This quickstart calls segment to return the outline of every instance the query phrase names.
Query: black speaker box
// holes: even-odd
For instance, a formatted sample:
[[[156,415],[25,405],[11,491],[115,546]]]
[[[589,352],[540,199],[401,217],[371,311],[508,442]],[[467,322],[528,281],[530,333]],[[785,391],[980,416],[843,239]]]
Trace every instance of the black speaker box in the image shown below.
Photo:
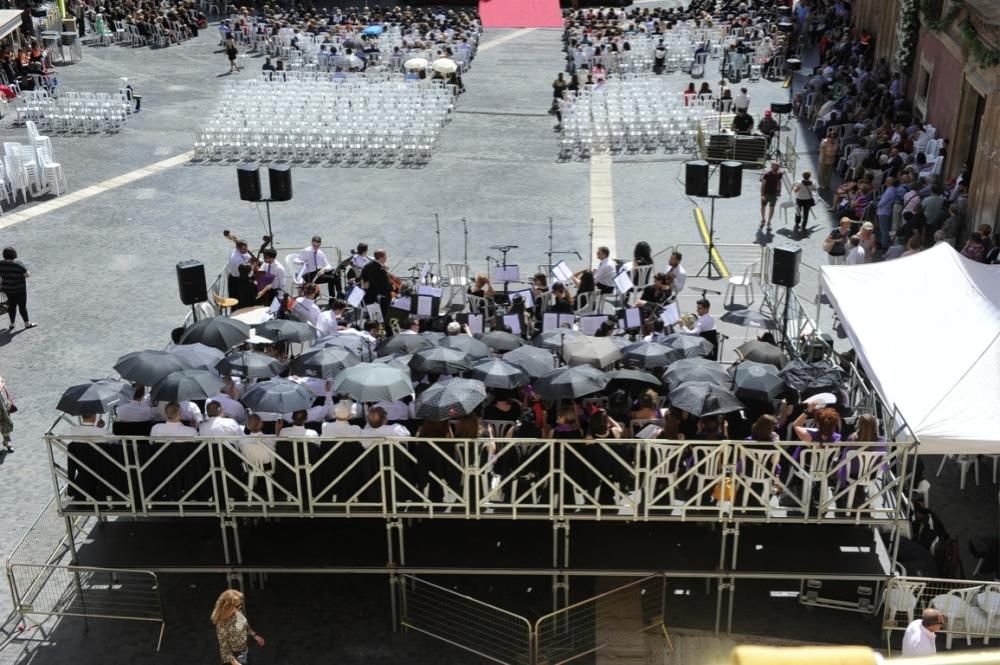
[[[742,180],[742,163],[733,161],[727,161],[721,163],[719,168],[720,172],[719,195],[722,198],[732,198],[741,196]]]
[[[699,160],[687,162],[685,168],[685,192],[687,196],[703,197],[707,197],[709,193],[708,185],[709,179],[709,163],[706,161]]]
[[[200,261],[192,260],[177,262],[176,271],[181,302],[186,305],[191,305],[209,300],[208,299],[204,265]]]
[[[261,188],[259,170],[258,166],[251,164],[242,164],[237,167],[238,182],[240,195],[240,199],[246,201],[261,201]]]
[[[292,199],[292,184],[290,166],[286,164],[277,164],[269,167],[270,200],[275,201],[288,201]]]
[[[801,258],[801,247],[797,246],[793,247],[773,246],[772,253],[771,280],[773,284],[788,287],[795,287],[799,281],[799,270]]]

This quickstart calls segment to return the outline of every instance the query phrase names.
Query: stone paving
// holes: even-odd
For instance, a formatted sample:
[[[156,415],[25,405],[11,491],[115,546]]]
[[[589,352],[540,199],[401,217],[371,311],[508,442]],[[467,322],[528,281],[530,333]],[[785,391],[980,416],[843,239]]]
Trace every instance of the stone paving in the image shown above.
[[[40,203],[20,204],[0,219],[0,245],[14,245],[30,267],[29,308],[39,328],[0,335],[0,368],[17,400],[15,454],[0,457],[5,482],[0,485],[0,551],[9,551],[53,492],[41,436],[55,419],[54,405],[64,387],[106,375],[118,356],[130,350],[159,347],[187,310],[178,300],[173,266],[179,259],[199,258],[213,275],[223,263],[231,246],[220,234],[225,227],[252,240],[262,235],[262,211],[238,199],[234,166],[182,165],[135,172],[189,151],[200,121],[215,103],[227,66],[213,27],[185,44],[160,50],[107,47],[85,47],[83,62],[59,68],[60,84],[68,90],[116,92],[124,75],[143,96],[142,112],[130,117],[127,129],[114,136],[52,136],[56,157],[68,176],[71,192],[100,192],[38,215],[30,211]],[[553,219],[555,249],[589,253],[591,165],[585,162],[558,163],[554,119],[545,113],[551,98],[550,83],[563,64],[559,31],[535,30],[480,53],[465,80],[468,88],[429,165],[423,169],[294,168],[294,201],[271,206],[279,247],[297,248],[316,232],[345,249],[361,241],[389,249],[390,263],[401,269],[436,257],[434,214],[441,216],[443,261],[461,261],[465,253],[460,219],[469,223],[468,257],[474,271],[482,270],[494,244],[519,244],[512,258],[526,267],[545,263],[549,216]],[[612,168],[617,255],[627,257],[636,241],[648,240],[656,253],[674,244],[704,248],[684,192],[682,155],[616,156]],[[317,641],[294,657],[295,662],[401,662],[420,652],[439,663],[472,661],[419,640],[400,642],[367,627],[368,614],[342,623],[331,642]],[[77,620],[67,621],[35,663],[145,663],[155,636],[96,621],[84,643]],[[997,513],[988,465],[983,467],[983,485],[958,494],[956,466],[950,465],[935,486],[934,505],[962,538],[994,531]],[[169,651],[154,662],[191,662],[191,653],[211,654],[208,606],[222,580],[212,578],[186,596],[176,584],[168,614],[192,625],[192,632],[168,631]],[[718,203],[715,226],[717,243],[767,242],[756,235],[756,174],[746,173],[742,199]],[[778,83],[750,83],[753,116],[788,94]],[[804,264],[820,265],[824,221],[817,220],[810,237],[802,240]],[[26,129],[11,126],[12,113],[5,116],[0,132],[3,141],[26,141]],[[799,129],[800,172],[814,160],[815,145]],[[127,636],[131,648],[110,654],[98,645],[115,635]],[[800,292],[806,300],[815,296],[816,274],[806,268]],[[704,250],[689,252],[684,262],[693,274],[704,259]],[[250,59],[238,77],[257,76],[262,60]],[[276,649],[255,662],[293,662]],[[514,31],[489,29],[481,40],[485,45]],[[11,608],[5,580],[0,583],[0,613]],[[323,610],[304,588],[304,606]],[[339,638],[365,633],[364,645]],[[674,74],[678,92],[688,82]],[[275,611],[274,626],[282,624],[281,611]]]

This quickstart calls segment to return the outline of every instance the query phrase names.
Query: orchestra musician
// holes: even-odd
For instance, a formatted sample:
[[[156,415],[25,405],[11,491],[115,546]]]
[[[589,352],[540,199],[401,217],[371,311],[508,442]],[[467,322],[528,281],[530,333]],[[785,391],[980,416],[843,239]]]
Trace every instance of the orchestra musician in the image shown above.
[[[401,286],[400,280],[390,273],[387,267],[387,255],[384,249],[374,251],[374,260],[368,263],[362,268],[361,275],[362,285],[365,290],[365,305],[377,303],[382,311],[383,321],[388,321],[388,311],[394,292],[398,293]]]
[[[671,274],[662,272],[655,275],[653,283],[645,287],[635,305],[642,309],[644,317],[648,317],[655,314],[658,307],[664,306],[672,300],[673,296],[672,286],[674,278]]]
[[[237,237],[228,230],[223,230],[223,236],[233,242],[235,246],[231,254],[227,264],[227,291],[230,297],[238,298],[237,292],[240,287],[238,281],[240,277],[240,266],[249,263],[253,257],[248,250],[248,245],[246,241]]]
[[[326,283],[328,287],[328,293],[332,298],[334,294],[334,282],[333,267],[329,262],[325,254],[320,248],[323,240],[317,235],[312,237],[310,246],[302,249],[293,259],[294,264],[304,266],[303,281],[308,284],[319,284]]]

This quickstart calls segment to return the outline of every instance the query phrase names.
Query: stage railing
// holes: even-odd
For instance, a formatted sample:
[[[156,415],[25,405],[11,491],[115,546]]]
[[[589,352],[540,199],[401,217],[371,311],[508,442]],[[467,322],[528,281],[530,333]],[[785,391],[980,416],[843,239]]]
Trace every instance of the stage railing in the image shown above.
[[[576,441],[533,439],[428,440],[418,439],[369,439],[358,441],[310,439],[268,441],[273,452],[247,454],[247,449],[221,438],[71,437],[52,434],[45,437],[61,513],[74,515],[197,516],[407,517],[481,519],[762,522],[894,524],[905,518],[901,509],[912,453],[910,444],[857,443],[817,446],[795,442],[624,440]]]

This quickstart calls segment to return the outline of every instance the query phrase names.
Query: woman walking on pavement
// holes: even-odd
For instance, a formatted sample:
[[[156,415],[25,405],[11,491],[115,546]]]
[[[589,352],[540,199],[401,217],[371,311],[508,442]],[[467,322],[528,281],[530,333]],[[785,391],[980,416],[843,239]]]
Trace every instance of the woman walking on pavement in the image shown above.
[[[237,64],[238,48],[232,34],[229,34],[224,41],[224,50],[230,62],[230,68],[229,73],[235,72],[239,72],[240,69]]]
[[[0,376],[0,436],[2,436],[2,444],[6,453],[15,451],[11,445],[11,434],[14,428],[11,415],[16,409],[9,391],[2,376]]]
[[[263,647],[265,643],[264,639],[250,628],[247,620],[242,612],[243,594],[235,589],[227,589],[218,598],[211,616],[211,621],[215,625],[222,665],[247,665],[248,638],[253,638],[259,646]]]
[[[17,260],[17,253],[13,247],[5,247],[2,252],[2,260],[0,260],[0,289],[7,298],[8,313],[10,321],[8,332],[12,332],[15,327],[16,316],[19,311],[26,329],[36,327],[28,318],[26,280],[31,275],[21,261]]]

